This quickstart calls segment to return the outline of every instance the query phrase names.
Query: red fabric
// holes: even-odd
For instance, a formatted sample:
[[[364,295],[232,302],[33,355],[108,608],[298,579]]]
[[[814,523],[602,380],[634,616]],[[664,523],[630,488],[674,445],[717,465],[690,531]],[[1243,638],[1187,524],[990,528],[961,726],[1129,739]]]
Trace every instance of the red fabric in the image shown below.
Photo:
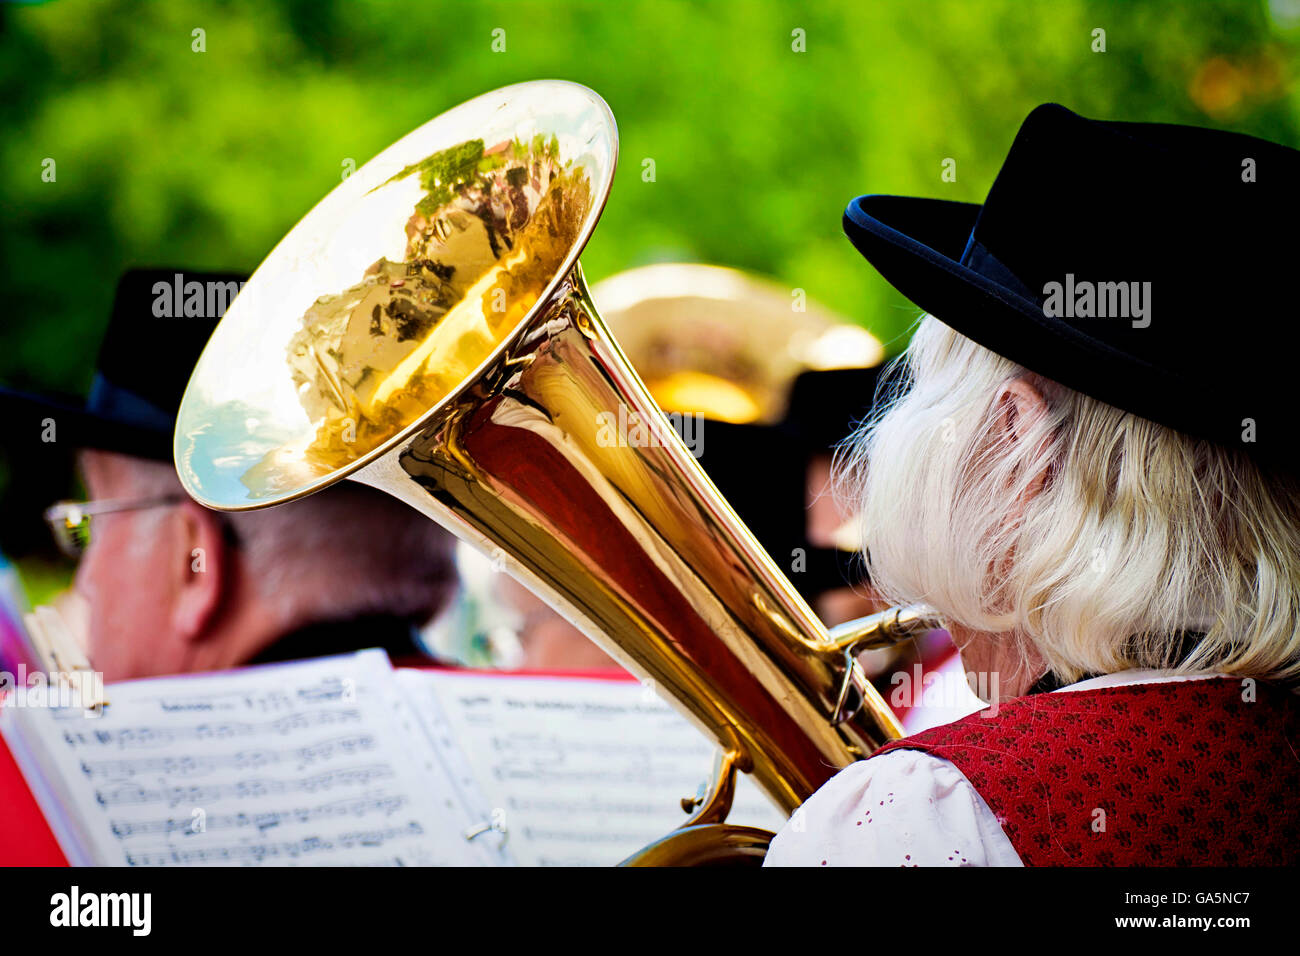
[[[576,679],[604,681],[635,682],[637,677],[615,663],[605,667],[598,667],[575,669],[551,668],[539,669],[515,669],[480,667],[468,667],[413,657],[393,661],[394,668],[437,671],[458,674],[481,675],[502,677]]]
[[[25,781],[4,740],[0,736],[0,866],[67,866],[68,864]]]
[[[1255,682],[1252,702],[1241,680],[1223,678],[1083,690],[1023,697],[885,746],[878,753],[899,749],[919,749],[954,763],[983,797],[1025,865],[1129,866],[1134,865],[1296,865],[1300,858],[1300,699],[1283,689]]]

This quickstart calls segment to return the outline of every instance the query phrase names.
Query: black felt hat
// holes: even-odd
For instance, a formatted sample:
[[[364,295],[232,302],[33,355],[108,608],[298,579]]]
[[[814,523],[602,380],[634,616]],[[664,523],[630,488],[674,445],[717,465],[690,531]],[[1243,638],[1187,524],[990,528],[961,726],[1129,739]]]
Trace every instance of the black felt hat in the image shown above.
[[[1086,119],[1058,105],[1044,105],[1026,118],[983,205],[882,195],[864,195],[850,202],[844,216],[844,230],[859,251],[904,295],[953,329],[1026,368],[1133,414],[1287,467],[1300,465],[1300,425],[1292,392],[1296,268],[1300,255],[1294,220],[1300,209],[1300,152],[1242,134],[1176,125],[1109,122]]]
[[[123,274],[117,286],[111,318],[100,347],[91,391],[83,402],[70,397],[26,393],[0,386],[0,406],[8,423],[7,434],[17,442],[39,442],[52,424],[55,443],[65,448],[97,448],[170,462],[175,416],[195,363],[224,311],[248,276],[225,272],[192,272],[175,269],[134,269]]]

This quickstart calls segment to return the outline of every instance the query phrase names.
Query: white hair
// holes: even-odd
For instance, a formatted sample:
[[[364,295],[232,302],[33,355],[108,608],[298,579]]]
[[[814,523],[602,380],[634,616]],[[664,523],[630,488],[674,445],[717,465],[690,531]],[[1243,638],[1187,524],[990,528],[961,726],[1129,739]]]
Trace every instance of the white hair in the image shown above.
[[[1300,481],[1286,473],[1262,468],[1240,450],[1222,447],[1150,422],[1034,374],[926,316],[903,357],[886,376],[873,418],[842,446],[837,457],[837,491],[858,511],[871,581],[892,601],[929,603],[949,620],[971,629],[1030,641],[1056,676],[1065,681],[1132,668],[1173,668],[1185,673],[1218,672],[1294,683],[1300,676]],[[1004,384],[1022,378],[1041,393],[1048,410],[1013,440],[1002,425],[997,397]]]

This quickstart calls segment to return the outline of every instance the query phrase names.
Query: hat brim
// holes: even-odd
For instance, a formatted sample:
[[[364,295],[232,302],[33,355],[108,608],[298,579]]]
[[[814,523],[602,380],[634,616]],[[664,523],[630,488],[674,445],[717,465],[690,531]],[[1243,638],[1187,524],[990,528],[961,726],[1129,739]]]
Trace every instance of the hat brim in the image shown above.
[[[47,419],[53,422],[53,442],[63,448],[104,450],[161,461],[170,461],[172,457],[172,430],[156,429],[90,411],[69,401],[20,391],[0,386],[0,408],[9,427],[5,429],[5,445],[39,445],[47,441]]]
[[[843,218],[844,232],[861,254],[900,292],[927,313],[991,351],[1073,389],[1154,420],[1164,418],[1159,407],[1137,408],[1131,395],[1107,387],[1127,375],[1142,376],[1156,385],[1151,394],[1159,394],[1159,382],[1169,377],[1155,368],[1046,316],[1040,304],[961,263],[961,258],[982,208],[979,204],[883,195],[865,195],[850,201]],[[1115,372],[1102,380],[1095,373],[1096,362]]]

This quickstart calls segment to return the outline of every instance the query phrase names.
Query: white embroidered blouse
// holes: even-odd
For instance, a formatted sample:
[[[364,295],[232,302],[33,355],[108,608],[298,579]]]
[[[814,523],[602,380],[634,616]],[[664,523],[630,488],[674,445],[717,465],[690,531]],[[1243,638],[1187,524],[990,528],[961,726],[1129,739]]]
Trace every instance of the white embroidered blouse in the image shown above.
[[[790,819],[771,844],[764,866],[1022,866],[1021,860],[991,810],[961,771],[947,760],[914,750],[898,750],[845,768],[815,793]],[[1188,676],[1153,670],[1130,670],[1083,681],[1054,691],[1060,693],[1112,686],[1206,678],[1218,675]]]

